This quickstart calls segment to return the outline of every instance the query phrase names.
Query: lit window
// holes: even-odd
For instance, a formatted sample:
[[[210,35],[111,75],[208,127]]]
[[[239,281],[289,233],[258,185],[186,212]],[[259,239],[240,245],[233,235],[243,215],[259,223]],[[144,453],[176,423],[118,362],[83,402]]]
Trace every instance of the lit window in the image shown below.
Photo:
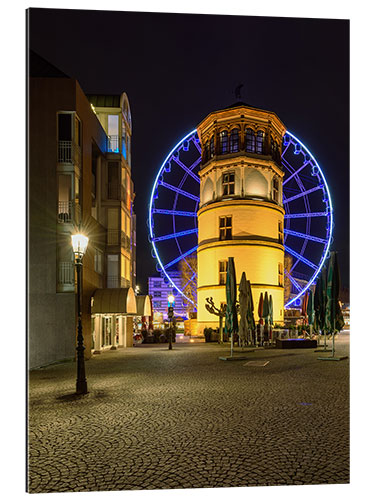
[[[161,288],[162,286],[162,282],[160,281],[154,281],[153,286],[156,288]]]
[[[154,297],[161,297],[161,291],[154,291]]]
[[[223,154],[227,154],[228,152],[228,135],[227,131],[221,131],[220,134],[220,153]]]
[[[280,221],[278,221],[278,235],[279,243],[283,244],[283,223]]]
[[[231,240],[232,238],[232,216],[224,216],[219,218],[219,239],[222,240]]]
[[[275,177],[273,178],[272,187],[272,199],[276,202],[280,201],[279,200],[279,182],[277,178]]]
[[[210,140],[210,157],[211,159],[214,155],[214,136],[212,136]]]
[[[259,131],[257,132],[256,143],[256,153],[259,154],[263,154],[264,138],[264,133],[263,131]]]
[[[230,151],[231,153],[240,151],[239,150],[239,130],[240,129],[236,128],[231,131],[230,140]]]
[[[279,286],[283,286],[284,278],[283,266],[282,263],[279,263],[278,266],[278,282]]]
[[[246,141],[245,148],[247,152],[255,152],[255,136],[254,132],[251,128],[247,128],[246,131]]]
[[[153,303],[153,307],[156,308],[161,308],[162,306],[162,305],[161,301],[154,301]]]
[[[232,195],[234,194],[235,190],[235,174],[233,173],[224,173],[222,177],[223,192],[223,196]]]
[[[219,285],[225,285],[226,283],[227,266],[228,262],[227,260],[222,260],[224,261],[219,261]]]

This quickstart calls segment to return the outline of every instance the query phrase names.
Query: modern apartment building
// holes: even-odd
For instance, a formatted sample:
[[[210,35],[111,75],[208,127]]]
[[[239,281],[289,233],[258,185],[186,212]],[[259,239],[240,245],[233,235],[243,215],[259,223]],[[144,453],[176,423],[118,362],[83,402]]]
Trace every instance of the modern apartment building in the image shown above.
[[[28,260],[28,292],[29,366],[32,368],[75,356],[76,321],[76,290],[74,260],[71,244],[71,234],[80,230],[89,237],[89,245],[83,263],[82,317],[86,358],[104,349],[132,345],[132,316],[138,313],[133,288],[135,281],[135,216],[133,212],[134,191],[131,176],[131,116],[129,102],[125,93],[113,96],[86,96],[75,79],[70,78],[35,54],[31,53],[29,64],[28,121]]]
[[[166,282],[158,273],[148,278],[148,295],[152,298],[152,302],[154,314],[156,313],[163,316],[163,320],[168,320],[168,297],[172,292],[175,298],[174,313],[176,317],[181,317],[186,320],[189,318],[187,304],[183,296],[176,291],[168,281]],[[169,276],[171,276],[175,284],[180,288],[182,288],[182,280],[180,271],[174,270],[175,271],[170,271]]]

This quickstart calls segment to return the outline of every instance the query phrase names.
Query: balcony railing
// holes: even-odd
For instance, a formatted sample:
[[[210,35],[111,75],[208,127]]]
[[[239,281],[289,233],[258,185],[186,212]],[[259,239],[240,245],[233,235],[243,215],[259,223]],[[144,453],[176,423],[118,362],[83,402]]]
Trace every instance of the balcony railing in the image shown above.
[[[107,230],[107,244],[110,245],[120,245],[124,247],[126,246],[126,236],[124,232],[120,230],[109,230],[111,229]]]
[[[107,276],[107,288],[128,288],[130,285],[130,281],[124,278],[125,277],[113,276]]]
[[[59,285],[73,285],[75,284],[75,280],[74,263],[72,262],[59,262],[58,265],[58,273],[57,280]]]
[[[119,136],[117,135],[109,135],[108,138],[108,144],[107,151],[110,152],[118,153],[119,151]]]
[[[72,141],[58,141],[58,163],[70,163],[75,164],[80,166],[81,162],[81,147],[76,144]]]
[[[71,201],[58,201],[58,223],[71,223],[80,224],[81,220],[81,208],[79,204]]]

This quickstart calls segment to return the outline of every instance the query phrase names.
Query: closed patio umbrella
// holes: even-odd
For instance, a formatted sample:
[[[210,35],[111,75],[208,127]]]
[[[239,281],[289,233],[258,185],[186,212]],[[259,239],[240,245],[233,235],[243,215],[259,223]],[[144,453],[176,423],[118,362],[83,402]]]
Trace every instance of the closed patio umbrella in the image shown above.
[[[269,337],[271,341],[272,339],[272,335],[273,317],[273,302],[272,295],[269,295],[269,322],[270,326],[269,331]]]
[[[325,322],[325,327],[327,331],[332,333],[332,357],[334,357],[335,349],[335,332],[339,331],[343,328],[344,324],[343,316],[339,302],[340,280],[340,276],[337,257],[337,252],[330,252],[330,256],[327,273],[326,301]]]
[[[264,329],[265,337],[265,341],[267,341],[268,343],[269,337],[269,304],[268,293],[266,290],[263,303],[263,313],[262,315],[264,319],[265,325],[265,331]]]
[[[252,342],[253,334],[255,335],[255,330],[256,328],[254,316],[254,304],[252,294],[251,284],[249,280],[247,280],[248,294],[248,315],[247,313],[248,320],[249,330],[251,342]]]
[[[318,332],[318,345],[319,341],[320,334],[324,334],[324,350],[326,350],[326,333],[325,322],[326,300],[326,267],[324,266],[321,271],[318,278],[315,290],[314,297],[315,326]]]
[[[238,333],[238,322],[236,305],[237,293],[236,273],[235,272],[234,257],[228,257],[227,273],[226,282],[226,296],[227,302],[226,317],[226,321],[225,325],[227,334],[228,332],[231,336],[231,357],[233,354],[233,347],[234,333]]]
[[[239,296],[240,314],[239,333],[239,337],[242,347],[248,339],[248,319],[247,315],[248,311],[248,290],[246,277],[246,273],[243,271],[241,278],[239,289]]]
[[[311,338],[313,326],[315,313],[314,312],[314,295],[312,291],[309,292],[309,293],[306,311],[308,321],[310,336]]]
[[[259,300],[258,308],[259,324],[259,332],[260,336],[259,341],[262,342],[263,340],[263,303],[264,301],[263,296],[263,292],[261,292]]]

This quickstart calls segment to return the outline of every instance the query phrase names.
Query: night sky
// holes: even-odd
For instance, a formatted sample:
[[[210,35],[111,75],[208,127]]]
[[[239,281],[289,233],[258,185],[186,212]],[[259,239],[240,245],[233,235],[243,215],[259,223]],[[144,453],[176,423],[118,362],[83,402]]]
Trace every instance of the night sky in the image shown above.
[[[349,22],[341,20],[166,14],[46,9],[31,9],[29,39],[30,48],[67,74],[78,80],[84,92],[95,94],[118,94],[125,91],[129,98],[133,124],[132,151],[132,176],[136,191],[135,210],[137,217],[137,280],[144,294],[147,290],[147,277],[155,272],[155,261],[151,257],[146,224],[148,203],[155,176],[167,154],[179,140],[191,130],[210,112],[231,105],[236,101],[234,90],[239,83],[243,84],[241,100],[252,106],[276,112],[289,130],[311,150],[323,170],[332,196],[335,223],[332,249],[338,250],[343,286],[349,287]]]

